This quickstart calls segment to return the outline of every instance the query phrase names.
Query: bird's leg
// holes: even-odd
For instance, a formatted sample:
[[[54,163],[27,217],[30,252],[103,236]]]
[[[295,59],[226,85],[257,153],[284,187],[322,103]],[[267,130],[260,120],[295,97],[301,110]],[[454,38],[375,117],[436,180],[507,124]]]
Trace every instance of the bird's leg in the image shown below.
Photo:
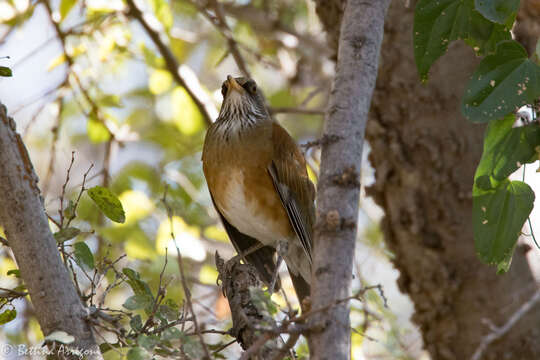
[[[274,290],[278,277],[279,272],[279,268],[283,260],[283,256],[287,254],[288,248],[288,243],[285,241],[279,241],[276,249],[278,256],[276,264],[276,266],[272,279],[269,289],[269,294],[273,294]]]
[[[241,260],[245,260],[243,261],[247,263],[246,256],[260,249],[265,246],[261,243],[256,244],[250,247],[245,251],[240,252],[235,256],[230,259],[229,262],[237,262]]]

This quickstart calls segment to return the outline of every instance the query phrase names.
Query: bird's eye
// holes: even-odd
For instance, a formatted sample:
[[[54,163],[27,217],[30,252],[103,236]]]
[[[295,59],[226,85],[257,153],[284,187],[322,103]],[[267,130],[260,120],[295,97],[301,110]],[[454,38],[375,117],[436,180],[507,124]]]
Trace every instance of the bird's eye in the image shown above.
[[[249,93],[254,94],[257,92],[257,86],[255,82],[253,81],[249,81],[244,84],[244,87]]]
[[[223,97],[225,98],[225,97],[227,93],[228,88],[226,84],[227,83],[223,83],[223,84],[221,88],[221,92]]]

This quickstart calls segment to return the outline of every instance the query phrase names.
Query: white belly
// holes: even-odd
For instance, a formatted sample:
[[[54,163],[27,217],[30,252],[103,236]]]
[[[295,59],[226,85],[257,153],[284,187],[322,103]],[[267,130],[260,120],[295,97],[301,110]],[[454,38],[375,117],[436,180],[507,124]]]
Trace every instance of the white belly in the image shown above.
[[[235,227],[241,232],[258,240],[265,245],[276,246],[277,241],[286,239],[277,239],[279,235],[275,233],[273,225],[261,210],[258,203],[255,199],[246,198],[246,193],[244,190],[244,181],[242,172],[236,171],[231,174],[231,178],[228,182],[227,188],[221,205],[220,210],[229,223]]]

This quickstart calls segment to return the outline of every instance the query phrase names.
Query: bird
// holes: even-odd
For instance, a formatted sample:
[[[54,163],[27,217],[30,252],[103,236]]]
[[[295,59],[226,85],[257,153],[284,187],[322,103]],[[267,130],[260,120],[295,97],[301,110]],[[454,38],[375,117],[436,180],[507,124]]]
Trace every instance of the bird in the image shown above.
[[[301,306],[310,294],[313,243],[312,239],[315,220],[315,188],[308,176],[305,159],[300,149],[288,132],[271,117],[266,107],[264,98],[255,81],[246,77],[234,77],[228,75],[221,88],[223,100],[217,120],[208,128],[205,138],[202,156],[203,170],[214,206],[235,249],[245,260],[256,268],[263,282],[269,285],[275,283],[280,256],[284,259]]]

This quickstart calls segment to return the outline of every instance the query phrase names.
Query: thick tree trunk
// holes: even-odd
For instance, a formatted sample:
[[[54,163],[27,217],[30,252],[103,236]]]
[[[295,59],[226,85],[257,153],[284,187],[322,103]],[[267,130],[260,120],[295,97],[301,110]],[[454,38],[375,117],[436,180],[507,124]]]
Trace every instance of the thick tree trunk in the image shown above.
[[[376,170],[376,181],[368,192],[386,212],[382,225],[386,243],[395,255],[394,264],[401,274],[399,284],[401,290],[410,296],[415,305],[414,322],[420,327],[425,345],[434,359],[470,359],[483,339],[491,330],[485,320],[501,327],[532,295],[537,287],[521,249],[517,249],[509,273],[498,276],[495,269],[479,262],[474,249],[471,218],[472,206],[471,191],[474,171],[481,155],[484,127],[467,123],[460,113],[459,105],[466,83],[479,61],[470,48],[461,43],[453,44],[447,54],[434,66],[428,84],[421,84],[413,59],[412,31],[414,3],[407,9],[402,1],[393,1],[387,17],[378,79],[366,132],[366,136],[372,148],[370,159]],[[483,359],[540,359],[540,307],[537,303],[502,337],[487,347]],[[328,39],[334,49],[339,27],[343,0],[326,1],[316,0],[318,13],[329,34]],[[538,35],[538,26],[518,26],[518,39],[531,47]],[[524,9],[539,9],[538,0],[522,1]],[[523,22],[531,19],[520,14]]]
[[[101,353],[96,343],[90,327],[85,319],[87,314],[58,251],[56,242],[50,230],[41,199],[37,178],[25,147],[20,136],[16,133],[14,120],[7,116],[5,107],[0,103],[0,223],[4,228],[6,236],[19,267],[21,276],[28,290],[37,319],[45,336],[57,331],[62,331],[76,338],[62,353],[65,358],[80,358],[76,356],[69,356],[71,349],[83,352],[87,359],[102,359]]]
[[[485,319],[500,327],[528,299],[537,287],[526,262],[523,251],[519,249],[515,253],[511,270],[506,275],[496,275],[496,268],[481,264],[475,253],[472,231],[472,209],[471,190],[475,168],[481,156],[484,127],[469,123],[460,115],[459,105],[466,83],[479,61],[471,49],[463,44],[454,44],[433,69],[428,83],[424,85],[420,83],[414,64],[412,40],[413,7],[405,9],[401,1],[394,1],[388,16],[381,67],[366,136],[372,148],[370,159],[376,170],[376,181],[369,192],[384,209],[383,231],[387,245],[396,255],[394,263],[400,274],[399,287],[411,297],[415,305],[414,321],[421,329],[425,345],[434,359],[469,359],[485,335],[491,331]],[[540,308],[538,306],[520,320],[509,333],[487,349],[484,359],[540,359]]]
[[[317,195],[317,222],[315,227],[312,293],[312,310],[327,308],[325,312],[316,312],[311,319],[313,324],[323,325],[323,331],[315,331],[310,334],[310,353],[312,359],[333,359],[337,360],[350,358],[350,333],[349,306],[346,302],[337,305],[338,301],[350,296],[352,269],[357,231],[358,205],[360,185],[359,174],[364,135],[372,95],[375,85],[380,50],[384,29],[384,20],[390,0],[348,0],[341,30],[335,77],[325,119],[325,128],[322,142],[321,167]]]

